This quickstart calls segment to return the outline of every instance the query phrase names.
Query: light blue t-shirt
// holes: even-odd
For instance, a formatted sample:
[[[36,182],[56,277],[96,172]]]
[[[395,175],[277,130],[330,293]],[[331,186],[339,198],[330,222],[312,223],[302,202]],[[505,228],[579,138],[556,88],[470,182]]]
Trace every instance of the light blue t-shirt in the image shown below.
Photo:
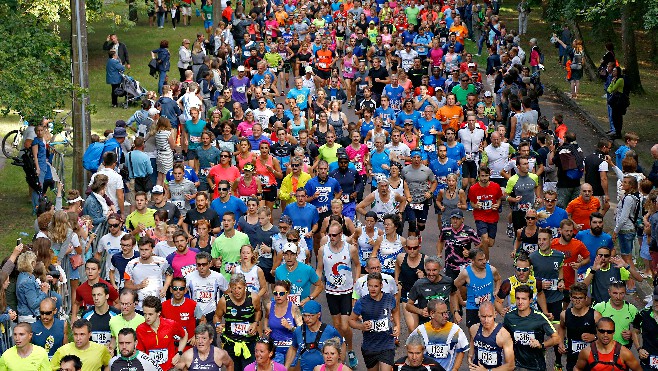
[[[317,282],[319,278],[315,270],[310,266],[304,263],[298,262],[298,266],[294,271],[289,272],[284,262],[275,270],[275,276],[276,280],[288,280],[291,284],[290,295],[299,295],[299,301],[306,299],[311,293],[311,286]]]
[[[247,207],[245,203],[240,199],[234,196],[230,196],[229,200],[226,202],[222,202],[221,198],[217,198],[211,202],[210,208],[214,210],[218,215],[220,220],[222,220],[224,213],[228,211],[231,211],[235,213],[236,226],[237,226],[237,222],[243,214],[244,215],[247,211]]]
[[[300,358],[300,363],[301,371],[312,371],[315,366],[322,365],[324,362],[323,356],[320,349],[322,349],[325,341],[335,337],[339,338],[342,345],[343,337],[332,325],[327,325],[319,340],[317,349],[307,350],[304,353]],[[292,340],[292,346],[299,351],[303,342],[302,330],[306,329],[306,341],[312,343],[316,337],[316,332],[312,332],[305,326],[300,326],[295,329]]]
[[[561,221],[568,218],[568,214],[565,210],[561,208],[556,206],[554,211],[548,218],[544,219],[537,219],[537,226],[540,228],[550,228],[553,234],[553,238],[557,238],[560,236],[559,229]],[[540,212],[546,212],[545,206],[536,211]]]
[[[293,222],[293,228],[299,230],[301,238],[306,233],[312,230],[313,225],[318,223],[319,219],[319,214],[316,208],[308,203],[302,208],[299,207],[297,203],[293,203],[286,206],[283,213],[291,218]],[[308,246],[312,246],[312,238],[304,238]]]
[[[371,151],[370,156],[371,165],[373,174],[384,174],[387,178],[389,175],[389,170],[382,169],[382,165],[390,166],[390,153],[388,149],[384,149],[382,152],[378,152],[376,149]],[[372,186],[375,187],[377,186],[377,177],[373,176],[372,179]]]
[[[610,235],[604,232],[603,232],[598,236],[593,235],[590,229],[578,232],[575,236],[575,239],[579,240],[585,245],[589,252],[591,257],[595,257],[598,249],[602,247],[606,247],[610,249],[614,247],[612,239]],[[579,268],[577,274],[585,274],[586,272],[593,264],[594,259],[592,258],[589,263]]]

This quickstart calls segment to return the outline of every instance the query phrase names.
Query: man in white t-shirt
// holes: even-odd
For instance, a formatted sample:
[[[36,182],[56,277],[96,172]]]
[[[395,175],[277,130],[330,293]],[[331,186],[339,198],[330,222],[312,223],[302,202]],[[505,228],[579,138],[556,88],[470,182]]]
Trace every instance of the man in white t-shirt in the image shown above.
[[[140,257],[132,260],[127,264],[124,275],[124,287],[137,291],[139,298],[137,309],[141,311],[143,299],[148,296],[154,296],[164,298],[173,278],[173,271],[169,266],[165,258],[153,255],[153,241],[149,238],[141,238],[138,244]]]
[[[411,161],[410,154],[410,148],[406,144],[401,142],[401,133],[399,129],[392,129],[391,142],[384,147],[390,151],[390,160],[397,162],[404,167],[405,163]]]
[[[121,252],[120,239],[127,233],[122,230],[123,224],[121,217],[117,214],[113,214],[108,217],[107,221],[109,232],[103,236],[102,236],[97,245],[97,250],[93,253],[96,259],[102,262],[103,260],[103,255],[106,254],[105,259],[106,263],[104,269],[103,278],[109,281],[109,274],[111,262],[111,259],[113,255]]]
[[[209,268],[213,258],[206,252],[200,252],[195,256],[197,269],[186,276],[188,291],[192,299],[197,302],[197,310],[201,311],[202,316],[200,319],[201,323],[205,322],[212,323],[217,303],[221,297],[222,293],[228,291],[228,283],[225,277],[221,274]]]
[[[92,185],[97,174],[105,174],[108,178],[108,182],[106,188],[106,194],[114,204],[117,210],[120,210],[121,215],[127,215],[124,210],[124,185],[122,177],[115,170],[118,160],[115,152],[106,152],[103,156],[103,166],[100,166],[97,172],[91,177],[89,185],[90,187]]]
[[[375,257],[370,257],[367,261],[365,268],[368,274],[364,275],[357,279],[356,283],[354,285],[354,289],[352,293],[352,305],[353,307],[356,301],[362,297],[369,295],[367,283],[367,278],[369,273],[380,273],[383,279],[382,284],[382,290],[384,293],[388,293],[395,296],[399,303],[398,291],[398,285],[394,278],[386,273],[382,273],[382,267],[379,258]]]

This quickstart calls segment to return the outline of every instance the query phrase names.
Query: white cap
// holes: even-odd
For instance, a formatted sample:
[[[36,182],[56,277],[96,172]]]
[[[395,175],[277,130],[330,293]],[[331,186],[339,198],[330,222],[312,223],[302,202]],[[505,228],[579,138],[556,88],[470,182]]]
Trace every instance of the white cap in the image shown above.
[[[492,95],[491,91],[485,91],[484,94],[485,97],[492,97]]]
[[[160,185],[155,185],[152,189],[151,193],[154,194],[164,194],[164,188]]]
[[[158,114],[160,114],[160,111],[158,109],[154,108],[150,108],[148,111],[149,118],[150,117],[152,117]]]
[[[242,66],[238,66],[237,71],[239,72],[243,72],[245,71],[245,67],[241,65]]]
[[[298,248],[294,243],[290,242],[289,242],[285,244],[282,250],[283,252],[290,251],[294,253],[296,253],[298,252]]]

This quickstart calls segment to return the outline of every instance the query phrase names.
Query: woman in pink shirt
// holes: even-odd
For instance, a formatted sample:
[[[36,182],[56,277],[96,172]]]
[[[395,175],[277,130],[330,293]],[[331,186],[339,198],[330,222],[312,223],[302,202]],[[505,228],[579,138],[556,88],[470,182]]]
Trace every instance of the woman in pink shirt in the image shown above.
[[[248,137],[252,135],[253,126],[256,122],[254,118],[254,114],[251,110],[247,110],[245,114],[245,121],[241,122],[238,126],[236,130],[239,137]]]

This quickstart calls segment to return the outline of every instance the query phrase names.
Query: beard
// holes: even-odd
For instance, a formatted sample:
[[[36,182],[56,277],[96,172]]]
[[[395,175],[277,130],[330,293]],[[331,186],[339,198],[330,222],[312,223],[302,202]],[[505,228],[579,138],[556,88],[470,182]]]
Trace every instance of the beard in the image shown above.
[[[602,234],[603,230],[603,228],[601,227],[592,227],[591,230],[592,234],[596,236],[600,236]]]

